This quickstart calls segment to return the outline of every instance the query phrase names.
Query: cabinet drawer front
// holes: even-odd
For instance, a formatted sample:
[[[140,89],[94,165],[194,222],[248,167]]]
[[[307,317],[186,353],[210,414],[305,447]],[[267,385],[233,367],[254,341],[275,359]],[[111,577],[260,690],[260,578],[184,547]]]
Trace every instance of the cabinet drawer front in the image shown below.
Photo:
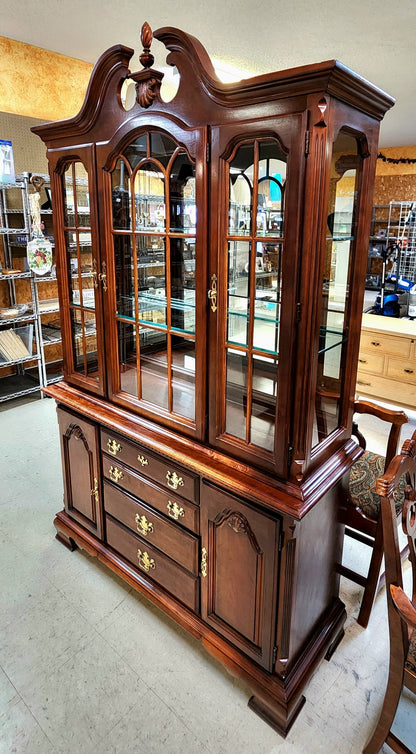
[[[104,505],[105,511],[150,543],[188,570],[198,575],[198,538],[183,530],[176,523],[171,523],[158,514],[151,508],[140,502],[135,500],[125,493],[106,482],[104,482]]]
[[[363,331],[361,334],[360,349],[372,353],[389,354],[398,356],[407,357],[410,355],[411,342],[410,338],[386,335]]]
[[[150,505],[174,521],[179,523],[194,532],[199,534],[199,508],[188,501],[170,493],[154,484],[113,458],[103,454],[102,459],[104,477],[115,483],[145,503]]]
[[[387,367],[387,376],[392,379],[397,379],[401,381],[413,384],[416,384],[416,361],[412,360],[406,360],[402,359],[390,358]]]
[[[101,430],[101,447],[103,451],[126,464],[152,480],[166,487],[171,491],[189,500],[198,502],[199,482],[198,477],[178,466],[173,462],[153,454],[146,449],[129,441],[125,438],[115,433],[109,433]]]
[[[408,383],[406,386],[399,384],[396,380],[359,373],[357,378],[356,391],[357,395],[367,395],[377,397],[396,405],[401,405],[411,407],[416,407],[416,385]]]
[[[135,566],[140,573],[158,583],[193,611],[199,611],[199,579],[185,571],[151,545],[126,529],[107,515],[106,520],[107,541],[110,547]]]
[[[358,367],[359,371],[365,372],[369,372],[382,375],[383,374],[385,358],[381,353],[370,353],[360,352],[358,362]]]

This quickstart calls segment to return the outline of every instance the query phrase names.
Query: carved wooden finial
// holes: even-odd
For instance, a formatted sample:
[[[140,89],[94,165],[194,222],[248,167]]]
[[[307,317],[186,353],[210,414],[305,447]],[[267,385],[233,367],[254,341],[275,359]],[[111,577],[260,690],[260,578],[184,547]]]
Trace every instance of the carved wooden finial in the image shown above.
[[[149,68],[153,65],[154,61],[154,57],[150,51],[150,47],[153,39],[153,34],[150,25],[146,22],[142,25],[141,34],[141,42],[143,46],[143,52],[139,58],[141,63],[144,68]]]

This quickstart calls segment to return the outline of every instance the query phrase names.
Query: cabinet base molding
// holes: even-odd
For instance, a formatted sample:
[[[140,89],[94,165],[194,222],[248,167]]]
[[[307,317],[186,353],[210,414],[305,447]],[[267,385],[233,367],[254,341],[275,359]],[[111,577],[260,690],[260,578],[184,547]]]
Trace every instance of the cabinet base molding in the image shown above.
[[[64,510],[55,516],[54,524],[57,531],[56,538],[71,550],[80,549],[102,562],[131,586],[144,595],[153,603],[201,642],[205,649],[226,668],[229,673],[245,682],[253,693],[248,702],[248,706],[282,736],[286,736],[303,706],[305,699],[302,693],[316,668],[324,657],[329,659],[344,634],[344,625],[346,614],[344,605],[339,599],[335,600],[331,610],[325,615],[302,653],[285,675],[270,674],[208,627],[201,618],[180,603],[155,583],[141,575],[123,558],[73,520]]]

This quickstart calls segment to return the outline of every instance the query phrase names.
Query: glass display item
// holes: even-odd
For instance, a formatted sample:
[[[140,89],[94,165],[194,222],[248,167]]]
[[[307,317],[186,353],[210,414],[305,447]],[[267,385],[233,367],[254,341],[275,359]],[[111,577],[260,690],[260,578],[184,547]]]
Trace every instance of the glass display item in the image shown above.
[[[341,561],[342,537],[339,509],[350,468],[361,452],[350,439],[379,123],[393,99],[337,62],[330,61],[222,85],[201,43],[178,29],[162,28],[153,35],[168,49],[168,63],[177,66],[180,80],[176,95],[167,103],[160,94],[162,74],[153,67],[151,27],[143,24],[141,68],[134,73],[131,49],[119,44],[102,55],[94,70],[82,112],[72,120],[34,128],[47,144],[54,200],[65,371],[65,381],[47,391],[58,401],[66,503],[55,519],[58,538],[67,545],[84,547],[185,627],[255,691],[248,705],[285,736],[304,703],[302,692],[321,657],[333,651],[342,636],[346,612],[340,597],[336,563]],[[135,84],[136,99],[123,107],[123,90]]]

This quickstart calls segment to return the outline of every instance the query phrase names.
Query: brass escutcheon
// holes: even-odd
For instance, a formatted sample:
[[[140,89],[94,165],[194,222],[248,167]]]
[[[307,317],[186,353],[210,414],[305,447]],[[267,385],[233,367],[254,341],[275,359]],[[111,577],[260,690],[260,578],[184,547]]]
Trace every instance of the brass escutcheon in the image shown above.
[[[148,464],[149,463],[147,458],[143,455],[139,455],[138,454],[137,459],[142,466],[147,466]]]

